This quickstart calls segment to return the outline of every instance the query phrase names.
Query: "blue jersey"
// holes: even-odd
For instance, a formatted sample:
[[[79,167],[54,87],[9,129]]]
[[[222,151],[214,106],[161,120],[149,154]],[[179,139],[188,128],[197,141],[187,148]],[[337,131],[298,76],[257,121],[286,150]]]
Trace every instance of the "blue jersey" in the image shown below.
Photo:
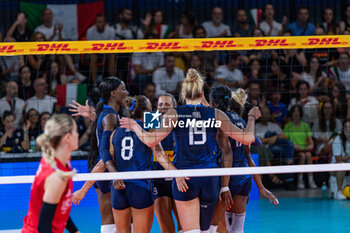
[[[218,148],[216,140],[217,128],[215,128],[215,110],[210,107],[206,107],[202,105],[184,105],[176,108],[178,119],[177,124],[174,128],[175,136],[175,166],[179,169],[204,168],[217,168],[217,149]]]
[[[174,137],[174,132],[171,132],[166,138],[161,141],[161,144],[165,154],[170,160],[172,163],[174,159],[174,148],[175,144]],[[157,160],[156,156],[154,154],[152,157],[151,169],[154,170],[164,170]]]
[[[117,121],[117,126],[119,126],[119,117],[118,115],[113,108],[107,105],[104,105],[103,110],[100,114],[97,120],[96,132],[98,145],[100,145],[101,144],[102,136],[104,129],[102,123],[104,117],[109,114],[113,114],[117,117],[118,123]],[[98,160],[102,159],[101,158],[100,154],[101,156],[100,146],[99,148],[99,155]]]
[[[231,150],[232,148],[233,156],[233,160],[232,167],[248,167],[248,166],[245,149],[246,149],[246,146],[235,140],[231,138],[230,137]],[[246,127],[246,122],[242,119],[240,115],[234,112],[226,112],[226,114],[234,125],[241,129],[245,129]],[[240,176],[231,176],[230,179],[230,184],[237,185],[239,185],[244,184],[247,180],[251,178],[251,175],[244,175]]]
[[[114,160],[115,166],[118,172],[135,171],[144,171],[149,170],[149,165],[151,154],[151,149],[147,145],[143,144],[137,136],[136,133],[130,130],[118,127],[115,132],[112,138],[112,142],[114,149]],[[148,180],[127,180],[124,182],[131,182],[143,187],[148,188],[149,184]],[[142,128],[143,125],[141,121],[136,121]]]

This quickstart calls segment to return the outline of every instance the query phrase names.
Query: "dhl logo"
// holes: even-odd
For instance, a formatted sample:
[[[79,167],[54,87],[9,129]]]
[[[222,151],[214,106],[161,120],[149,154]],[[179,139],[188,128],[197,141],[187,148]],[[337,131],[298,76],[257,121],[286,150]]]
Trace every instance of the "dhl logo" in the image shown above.
[[[288,39],[272,39],[268,40],[262,39],[257,39],[256,41],[255,39],[255,44],[249,46],[257,47],[274,46],[289,46],[292,44],[286,43]]]
[[[196,47],[199,49],[204,48],[225,48],[236,47],[240,46],[236,44],[235,45],[233,40],[225,40],[221,41],[202,41],[200,46]]]
[[[109,43],[105,44],[101,43],[94,43],[96,44],[92,44],[92,48],[88,50],[96,51],[100,51],[102,50],[107,51],[120,50],[124,50],[128,48],[126,46],[125,48],[125,43]]]
[[[323,39],[315,38],[308,38],[308,43],[303,43],[303,45],[335,45],[344,44],[348,44],[348,42],[341,42],[339,41],[339,37],[335,37],[333,38],[321,38]]]
[[[54,43],[50,44],[37,44],[37,48],[35,49],[30,49],[30,51],[36,51],[40,52],[45,51],[72,51],[77,49],[75,49],[69,48],[69,43]]]
[[[0,53],[13,53],[18,51],[12,48],[14,48],[14,45],[9,45],[11,46],[0,46]]]
[[[156,50],[171,49],[180,49],[183,47],[179,46],[179,42],[163,42],[161,43],[151,42],[146,44],[148,45],[145,47],[141,47],[140,49]]]
[[[171,162],[173,162],[174,158],[174,152],[172,151],[164,151],[165,155],[168,157]],[[153,153],[153,160],[154,162],[158,162],[158,161],[155,155]]]

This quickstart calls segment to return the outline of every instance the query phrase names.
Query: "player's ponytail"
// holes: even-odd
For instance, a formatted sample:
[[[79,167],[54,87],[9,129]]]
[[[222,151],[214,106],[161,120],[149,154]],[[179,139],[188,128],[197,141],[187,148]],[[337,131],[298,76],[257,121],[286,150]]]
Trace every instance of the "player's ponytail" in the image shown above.
[[[209,94],[209,100],[214,103],[215,103],[216,106],[215,107],[220,110],[226,112],[228,108],[231,98],[231,90],[226,86],[216,86],[212,88]]]
[[[236,112],[240,115],[242,115],[244,111],[244,107],[246,103],[248,97],[246,91],[240,88],[233,92],[232,93],[232,98],[229,105],[229,109],[232,111]]]
[[[191,100],[200,98],[203,90],[203,87],[204,83],[202,78],[196,70],[192,68],[190,68],[187,72],[186,77],[182,85],[181,96],[181,100],[186,101],[184,100],[189,99]]]
[[[147,102],[148,98],[143,95],[137,95],[139,96],[131,97],[127,97],[125,100],[125,104],[128,109],[129,109],[131,117],[135,119],[142,119],[143,115],[144,112],[149,110],[147,107]]]
[[[45,125],[44,133],[39,136],[36,140],[41,147],[43,154],[43,156],[52,168],[54,168],[58,175],[63,178],[69,178],[73,176],[76,172],[75,170],[69,172],[65,172],[57,168],[57,165],[54,156],[53,150],[56,149],[60,142],[62,137],[68,133],[72,133],[73,128],[76,123],[74,121],[69,115],[65,114],[56,114],[49,119]]]

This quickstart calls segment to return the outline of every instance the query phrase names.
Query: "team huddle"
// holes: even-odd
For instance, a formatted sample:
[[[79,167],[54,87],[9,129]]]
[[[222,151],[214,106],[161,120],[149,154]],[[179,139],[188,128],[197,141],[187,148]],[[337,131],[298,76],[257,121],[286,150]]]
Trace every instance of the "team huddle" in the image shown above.
[[[195,69],[189,69],[183,83],[180,98],[184,105],[177,106],[176,99],[170,94],[164,94],[158,97],[157,109],[169,125],[154,129],[147,129],[143,122],[144,113],[152,111],[151,102],[144,96],[129,97],[124,83],[116,77],[107,78],[99,86],[101,99],[96,108],[96,112],[91,112],[88,105],[84,106],[77,104],[71,106],[74,114],[93,119],[93,131],[89,159],[89,172],[116,172],[133,171],[190,169],[242,167],[255,166],[249,152],[249,145],[262,146],[259,138],[254,136],[255,120],[260,117],[260,111],[256,106],[249,111],[247,123],[241,116],[247,99],[245,91],[241,89],[232,92],[227,86],[216,86],[210,91],[208,104],[203,94],[204,81]],[[75,150],[76,125],[69,115],[54,115],[45,127],[45,133],[37,139],[44,148],[43,155],[31,192],[29,211],[24,221],[23,232],[63,232],[65,228],[70,232],[79,232],[69,216],[72,198],[73,204],[79,204],[93,185],[98,197],[101,216],[101,233],[127,233],[131,232],[144,233],[151,231],[155,212],[162,233],[175,232],[175,226],[172,215],[173,212],[177,222],[178,232],[216,232],[220,221],[225,221],[227,232],[237,233],[242,232],[246,215],[245,210],[253,177],[262,195],[278,206],[278,201],[274,195],[264,187],[259,175],[211,177],[183,177],[171,179],[151,179],[100,181],[87,181],[81,189],[72,194],[72,172],[69,163],[71,151]],[[210,124],[200,128],[198,124],[185,127],[177,122],[189,120],[195,122],[216,121],[220,124]]]

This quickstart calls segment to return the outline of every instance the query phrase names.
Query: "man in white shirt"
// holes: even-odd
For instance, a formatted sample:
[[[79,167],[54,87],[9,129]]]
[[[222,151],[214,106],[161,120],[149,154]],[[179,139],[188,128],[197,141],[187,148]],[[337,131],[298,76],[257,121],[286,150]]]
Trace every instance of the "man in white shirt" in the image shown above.
[[[142,30],[135,25],[132,25],[133,14],[131,10],[126,8],[120,10],[119,14],[118,14],[120,22],[114,26],[115,34],[116,39],[120,40],[131,39],[142,39],[143,35]]]
[[[34,81],[34,85],[35,95],[27,100],[26,105],[26,109],[27,113],[30,109],[34,109],[37,110],[40,114],[44,112],[48,112],[53,115],[55,104],[56,106],[57,99],[47,95],[47,86],[46,79],[43,77],[39,77]]]
[[[113,28],[107,25],[106,19],[104,15],[97,15],[95,21],[95,25],[91,26],[87,31],[87,40],[114,40],[115,38],[115,32]],[[95,82],[97,74],[98,68],[97,64],[98,62],[98,57],[101,57],[95,54],[91,54],[91,80]],[[108,63],[108,71],[110,76],[114,76],[115,75],[114,71],[115,65],[115,55],[113,54],[105,54],[107,63]],[[102,61],[103,59],[104,61],[104,55],[102,55]]]
[[[18,85],[16,82],[12,81],[8,81],[5,88],[6,92],[6,96],[0,99],[0,117],[2,117],[5,111],[10,111],[14,113],[15,117],[15,122],[14,120],[15,128],[18,128],[17,129],[22,127],[22,114],[24,106],[24,101],[16,96],[18,96]]]
[[[350,93],[350,71],[349,58],[349,54],[344,52],[345,53],[341,53],[339,57],[339,65],[338,69],[339,75],[339,80],[343,83],[345,87],[347,92]]]
[[[274,9],[272,4],[266,4],[264,8],[264,12],[265,20],[260,23],[260,29],[264,32],[265,36],[279,36],[286,23],[286,19],[284,16],[283,22],[284,24],[283,25],[275,21],[274,20]]]
[[[62,23],[54,25],[53,24],[53,15],[52,11],[48,8],[47,8],[43,10],[42,15],[43,24],[35,28],[34,32],[39,32],[43,33],[48,41],[62,41],[64,37],[62,29],[63,29],[63,25]]]
[[[175,95],[179,93],[177,92],[181,89],[182,83],[184,79],[184,72],[180,69],[176,67],[175,66],[175,58],[174,54],[167,53],[169,54],[165,54],[164,61],[164,67],[158,68],[153,74],[153,82],[156,86],[156,97],[165,93],[169,93]]]
[[[243,87],[246,83],[244,79],[243,74],[239,67],[241,63],[241,54],[237,52],[229,53],[226,57],[226,65],[219,66],[216,70],[215,73],[214,78],[216,83],[219,84],[225,85],[229,87],[234,90],[235,89],[239,87]]]
[[[219,7],[215,7],[212,11],[212,20],[210,21],[205,22],[201,25],[205,28],[206,32],[208,38],[215,37],[225,37],[232,36],[232,34],[229,26],[225,24],[222,23],[223,17],[223,10]]]

